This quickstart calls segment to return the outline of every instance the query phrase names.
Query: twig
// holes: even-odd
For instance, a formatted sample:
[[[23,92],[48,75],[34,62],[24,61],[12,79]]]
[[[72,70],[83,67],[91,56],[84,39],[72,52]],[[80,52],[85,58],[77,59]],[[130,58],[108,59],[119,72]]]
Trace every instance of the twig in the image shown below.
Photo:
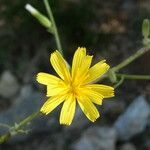
[[[123,76],[124,79],[128,79],[141,80],[150,80],[150,75],[133,75],[123,74],[119,74],[117,73],[116,75],[117,77],[122,78]]]
[[[57,28],[53,15],[51,8],[48,2],[48,0],[44,0],[44,4],[47,11],[47,13],[49,17],[52,22],[53,33],[54,35],[57,47],[57,48],[61,53],[63,56],[63,52],[60,40]]]
[[[39,110],[38,112],[32,114],[26,118],[22,120],[19,124],[15,124],[12,128],[11,126],[9,131],[7,132],[9,133],[3,134],[5,135],[0,136],[0,143],[4,143],[4,142],[8,141],[8,139],[14,135],[16,135],[19,131],[19,130],[30,122],[38,116],[40,115],[40,114]]]
[[[140,49],[134,54],[129,57],[125,60],[116,66],[111,69],[115,72],[116,72],[123,68],[139,57],[150,50],[150,45],[146,46]]]
[[[114,87],[115,89],[120,86],[123,82],[124,81],[124,77],[121,77],[121,78],[118,83],[114,85]]]
[[[9,129],[10,127],[10,126],[6,124],[0,123],[0,127],[6,128]]]

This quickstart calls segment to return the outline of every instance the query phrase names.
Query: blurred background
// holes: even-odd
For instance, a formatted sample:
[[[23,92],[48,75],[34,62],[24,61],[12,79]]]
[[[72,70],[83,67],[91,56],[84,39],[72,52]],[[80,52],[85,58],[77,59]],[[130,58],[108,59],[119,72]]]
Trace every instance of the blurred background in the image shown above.
[[[101,118],[94,123],[89,122],[79,109],[77,109],[75,118],[71,126],[61,126],[59,123],[59,113],[61,107],[54,111],[48,116],[43,116],[35,120],[25,128],[30,134],[21,134],[14,137],[5,144],[0,145],[0,149],[5,150],[58,150],[139,150],[150,150],[150,107],[149,103],[150,97],[150,81],[144,81],[126,80],[120,87],[115,90],[116,95],[113,99],[104,100],[103,105],[98,108],[101,113]],[[13,125],[32,113],[39,109],[46,99],[44,95],[46,92],[45,87],[38,84],[35,79],[37,72],[43,72],[54,73],[49,61],[49,56],[56,48],[54,37],[45,30],[24,8],[25,4],[29,3],[35,7],[44,14],[47,14],[42,1],[36,0],[0,0],[0,123]],[[142,41],[141,27],[143,19],[150,17],[150,0],[113,0],[109,1],[97,0],[49,0],[53,11],[67,61],[70,63],[75,50],[80,46],[87,47],[88,53],[94,55],[94,62],[104,58],[112,66],[116,65],[143,46]],[[150,53],[146,54],[119,72],[129,74],[150,74],[150,68],[149,63]],[[0,126],[0,134],[6,133],[7,129]],[[103,81],[107,84],[110,85],[110,81]]]

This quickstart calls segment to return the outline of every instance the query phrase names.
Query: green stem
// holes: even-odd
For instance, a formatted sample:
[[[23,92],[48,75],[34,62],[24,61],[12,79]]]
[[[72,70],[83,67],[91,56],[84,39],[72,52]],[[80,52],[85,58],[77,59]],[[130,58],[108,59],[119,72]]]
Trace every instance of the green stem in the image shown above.
[[[24,119],[18,124],[10,128],[9,132],[1,136],[0,137],[0,144],[5,142],[8,141],[9,137],[10,138],[14,135],[16,135],[13,133],[17,133],[20,129],[26,125],[41,114],[40,113],[39,111],[37,112],[32,114],[26,118]]]
[[[1,136],[0,137],[0,144],[5,143],[3,142],[9,141],[7,140],[11,137],[11,133],[9,132]]]
[[[42,113],[38,112],[40,111],[37,112],[32,114],[20,122],[17,126],[16,130],[20,129],[21,128],[30,122]]]
[[[136,59],[145,53],[150,50],[150,45],[149,45],[147,46],[146,46],[137,51],[136,53],[132,55],[122,62],[116,66],[112,68],[114,72],[118,71],[129,64]]]
[[[6,128],[9,129],[10,127],[10,126],[6,124],[0,123],[0,127]]]
[[[116,72],[116,76],[120,78],[121,77],[122,78],[123,76],[124,79],[128,79],[141,80],[150,80],[150,75],[135,75],[121,74],[117,74]]]
[[[115,89],[120,86],[123,82],[124,81],[124,77],[121,77],[121,78],[118,83],[114,85],[114,87]]]
[[[44,4],[47,11],[49,17],[52,22],[53,30],[53,32],[55,39],[57,47],[57,48],[61,53],[63,56],[63,52],[60,40],[57,28],[53,15],[51,8],[48,2],[48,0],[44,0]]]

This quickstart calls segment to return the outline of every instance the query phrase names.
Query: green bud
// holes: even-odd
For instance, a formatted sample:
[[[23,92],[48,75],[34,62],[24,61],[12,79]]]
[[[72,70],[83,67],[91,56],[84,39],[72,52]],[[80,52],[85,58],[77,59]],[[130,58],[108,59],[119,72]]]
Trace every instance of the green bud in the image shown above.
[[[112,83],[116,83],[117,82],[117,78],[115,73],[111,68],[108,73],[109,78]]]
[[[31,13],[31,15],[35,17],[40,23],[42,25],[45,27],[50,29],[51,27],[52,29],[52,24],[50,20],[36,9],[29,4],[26,4],[25,7],[26,10]]]
[[[148,19],[144,19],[142,26],[142,33],[144,37],[144,38],[148,38],[150,34],[150,23]]]

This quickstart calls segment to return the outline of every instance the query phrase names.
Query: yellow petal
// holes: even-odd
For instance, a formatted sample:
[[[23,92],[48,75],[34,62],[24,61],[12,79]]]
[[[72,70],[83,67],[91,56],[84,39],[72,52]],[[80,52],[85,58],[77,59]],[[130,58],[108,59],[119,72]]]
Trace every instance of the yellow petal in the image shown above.
[[[94,56],[90,56],[88,55],[86,56],[85,56],[81,64],[80,69],[81,74],[87,72],[91,64],[92,60],[92,57]]]
[[[49,96],[62,95],[66,93],[67,93],[68,89],[68,88],[64,81],[61,80],[61,81],[56,84],[49,84],[47,87],[47,94],[48,98]]]
[[[95,91],[100,93],[100,94],[104,96],[104,98],[109,98],[114,96],[114,88],[110,86],[99,84],[90,84],[92,85],[87,85],[87,87],[88,87]]]
[[[58,95],[62,95],[67,93],[68,89],[69,88],[58,86],[47,86],[47,95],[46,96],[48,97]]]
[[[109,68],[110,68],[108,64],[104,63],[105,59],[104,61],[100,61],[100,62],[94,65],[94,66],[89,69],[88,76],[86,80],[85,79],[85,83],[89,83],[94,81],[101,77],[101,76],[107,72]]]
[[[41,112],[47,115],[49,113],[53,110],[60,104],[64,101],[66,96],[54,96],[50,98],[44,103],[44,104],[40,110]]]
[[[94,56],[90,56],[88,55],[86,56],[85,56],[81,64],[76,73],[76,75],[73,79],[74,84],[77,85],[82,84],[82,83],[87,77],[87,73],[91,64],[92,60],[92,57]]]
[[[48,98],[50,96],[54,96],[59,94],[65,91],[66,91],[66,86],[64,82],[64,81],[59,78],[58,78],[55,76],[45,73],[39,73],[37,76],[37,81],[42,84],[47,85],[47,94]]]
[[[70,80],[70,73],[69,68],[66,62],[62,56],[58,51],[55,51],[55,52],[51,54],[50,61],[54,69],[57,73],[63,80],[68,81]]]
[[[81,65],[85,56],[86,56],[86,49],[85,48],[81,48],[79,47],[76,51],[73,58],[72,67],[72,78],[74,78],[75,77],[77,72]]]
[[[37,81],[42,84],[47,85],[56,85],[63,80],[60,79],[58,78],[57,77],[50,74],[44,73],[38,73],[37,76]]]
[[[83,87],[80,91],[80,94],[87,96],[93,103],[100,105],[102,105],[102,98],[103,100],[104,96],[98,92],[93,90],[87,86]]]
[[[100,115],[97,109],[94,105],[89,99],[88,97],[83,97],[85,98],[81,97],[83,98],[78,98],[78,102],[82,110],[87,117],[87,118],[93,122],[96,121],[97,117],[98,119]]]
[[[75,112],[76,105],[76,101],[74,96],[70,95],[64,102],[63,106],[61,110],[60,119],[60,124],[70,125],[72,122]]]

